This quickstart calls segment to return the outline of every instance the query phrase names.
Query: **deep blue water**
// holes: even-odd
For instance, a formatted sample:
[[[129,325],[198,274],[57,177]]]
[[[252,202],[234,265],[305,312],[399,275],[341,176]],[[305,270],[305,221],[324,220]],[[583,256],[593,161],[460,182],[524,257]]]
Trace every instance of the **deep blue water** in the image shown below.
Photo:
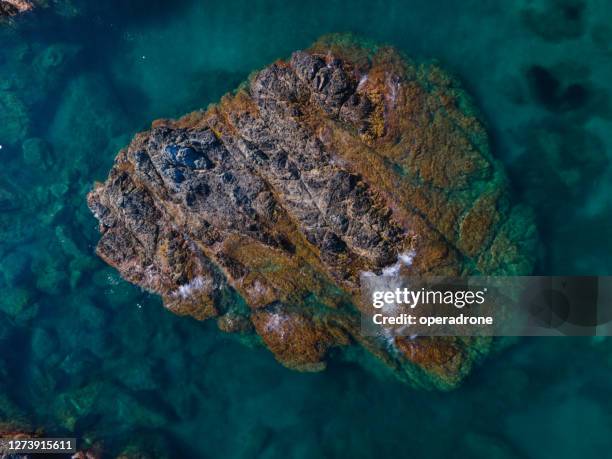
[[[152,451],[153,456],[218,458],[408,457],[539,458],[609,457],[612,446],[612,342],[604,338],[526,339],[490,360],[467,379],[463,387],[451,393],[419,392],[399,384],[382,371],[367,371],[348,362],[335,362],[321,374],[299,374],[282,368],[265,349],[247,347],[214,326],[175,316],[163,309],[159,300],[129,285],[95,256],[96,222],[86,209],[85,196],[95,180],[104,180],[119,148],[157,117],[173,117],[207,105],[238,85],[252,71],[309,44],[323,33],[349,31],[392,44],[418,59],[435,58],[461,78],[483,112],[496,154],[507,165],[516,197],[534,206],[542,241],[536,271],[541,274],[612,274],[612,4],[606,0],[441,1],[244,1],[81,1],[55,0],[53,8],[41,9],[0,28],[0,421],[20,420],[53,434],[103,441],[107,452],[116,453],[128,445]]]

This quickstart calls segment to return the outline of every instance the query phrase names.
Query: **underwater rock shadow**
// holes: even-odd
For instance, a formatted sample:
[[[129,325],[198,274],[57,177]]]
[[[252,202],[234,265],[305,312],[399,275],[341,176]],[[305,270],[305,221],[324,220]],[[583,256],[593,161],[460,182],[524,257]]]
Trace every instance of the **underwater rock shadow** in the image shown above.
[[[529,5],[519,11],[520,17],[525,27],[545,41],[558,42],[565,40],[578,38],[584,34],[586,30],[586,17],[587,3],[583,0],[545,0],[540,2],[529,2]]]

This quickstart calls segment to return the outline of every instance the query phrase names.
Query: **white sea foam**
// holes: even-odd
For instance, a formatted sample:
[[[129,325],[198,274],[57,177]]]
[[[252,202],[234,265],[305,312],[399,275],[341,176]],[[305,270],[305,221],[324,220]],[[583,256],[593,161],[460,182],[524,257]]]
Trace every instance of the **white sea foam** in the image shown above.
[[[368,76],[369,75],[365,74],[360,78],[357,88],[357,90],[360,90],[363,85],[368,81]]]
[[[414,261],[416,253],[414,250],[410,250],[410,251],[399,254],[396,262],[382,269],[381,276],[393,277],[397,277],[399,274],[402,266],[411,266]],[[370,271],[365,271],[360,274],[365,277],[379,277],[374,273]]]
[[[388,93],[387,98],[393,106],[396,104],[397,98],[399,91],[400,87],[400,83],[397,81],[393,81],[389,79],[388,78],[387,83],[390,89]]]
[[[406,280],[399,276],[402,266],[408,267],[412,265],[415,259],[416,253],[413,249],[408,251],[398,254],[396,262],[383,268],[380,275],[378,275],[370,271],[361,272],[361,277],[370,278],[369,282],[375,282],[377,290],[384,291],[393,291],[397,288],[401,288],[405,286]],[[397,330],[382,327],[379,335],[385,342],[389,349],[395,349],[395,336],[404,336],[405,328],[403,327]],[[380,311],[386,315],[394,315],[401,311],[399,304],[393,303],[385,302]],[[417,335],[409,337],[413,340]]]
[[[267,293],[267,289],[266,288],[262,283],[257,280],[252,284],[252,286],[250,290],[251,293],[257,296],[263,296]]]
[[[406,266],[411,266],[414,260],[416,253],[413,249],[409,251],[398,255],[398,260]]]
[[[265,327],[267,332],[274,332],[279,334],[281,338],[285,338],[285,332],[286,330],[284,325],[288,319],[284,316],[278,313],[274,313],[269,316],[269,320],[266,323]]]
[[[395,350],[396,349],[395,342],[395,333],[390,329],[386,328],[382,328],[381,330],[381,334],[379,335],[383,340],[388,348],[391,349]]]
[[[195,293],[204,289],[207,285],[206,280],[201,276],[197,276],[187,283],[180,286],[173,293],[173,295],[185,299],[189,297]]]
[[[390,276],[395,277],[399,274],[402,264],[400,261],[398,261],[392,265],[383,268],[382,273],[383,276]]]

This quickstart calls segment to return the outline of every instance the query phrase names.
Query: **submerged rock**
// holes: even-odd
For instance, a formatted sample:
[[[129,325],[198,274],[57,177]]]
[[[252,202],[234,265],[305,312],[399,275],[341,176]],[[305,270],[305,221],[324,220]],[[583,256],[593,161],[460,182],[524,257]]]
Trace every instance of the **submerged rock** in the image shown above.
[[[30,166],[42,169],[47,169],[52,165],[51,154],[51,146],[45,140],[38,138],[28,138],[22,144],[22,155],[24,163]]]
[[[322,38],[310,48],[253,74],[248,82],[207,110],[191,113],[176,121],[158,120],[120,152],[106,182],[97,184],[88,197],[89,206],[100,223],[101,238],[96,252],[127,280],[162,296],[167,309],[201,319],[218,318],[222,330],[235,331],[234,323],[252,323],[238,327],[241,333],[256,333],[282,364],[300,370],[322,370],[331,349],[361,345],[387,364],[401,378],[417,386],[447,388],[455,386],[492,344],[489,339],[370,338],[360,334],[360,273],[379,272],[391,265],[410,274],[529,274],[536,233],[529,213],[509,200],[505,175],[490,153],[486,133],[467,96],[455,80],[434,64],[417,65],[391,48],[359,42],[351,37],[334,35]],[[225,301],[227,290],[235,290],[246,301]]]
[[[82,139],[87,139],[91,143],[88,147],[95,151],[104,151],[111,140],[123,132],[126,120],[120,103],[104,78],[94,74],[83,74],[73,79],[68,85],[62,96],[62,100],[51,122],[51,134],[49,139],[57,151],[63,151],[65,156],[68,152],[76,158],[84,157],[79,153],[83,150]],[[82,175],[87,168],[96,167],[96,163],[102,159],[103,155],[94,157],[88,156],[86,161],[82,160],[75,165]],[[68,131],[72,135],[65,135]]]
[[[574,39],[583,35],[586,29],[588,17],[586,13],[588,4],[585,0],[547,0],[535,2],[529,0],[520,2],[525,4],[524,8],[520,10],[520,15],[523,22],[531,31],[539,36],[546,41],[557,42],[567,39]]]
[[[16,145],[26,138],[30,130],[31,122],[27,107],[19,97],[13,93],[8,91],[0,90],[0,145]]]

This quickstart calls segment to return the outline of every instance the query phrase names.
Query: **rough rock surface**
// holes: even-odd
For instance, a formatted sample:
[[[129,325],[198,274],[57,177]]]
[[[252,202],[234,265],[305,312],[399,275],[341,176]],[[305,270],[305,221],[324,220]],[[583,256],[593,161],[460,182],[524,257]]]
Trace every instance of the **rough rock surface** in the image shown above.
[[[31,10],[34,6],[33,2],[29,0],[0,0],[0,18],[6,17],[10,17],[15,16],[21,13]]]
[[[529,213],[509,200],[505,175],[489,151],[487,135],[469,99],[458,83],[435,64],[414,64],[392,48],[361,42],[349,36],[331,35],[254,74],[239,89],[205,111],[191,113],[178,120],[157,120],[149,131],[136,135],[131,144],[120,152],[106,182],[96,184],[87,201],[99,222],[102,235],[96,252],[129,281],[162,296],[167,309],[201,319],[216,318],[223,331],[258,335],[279,361],[290,368],[309,371],[323,369],[331,350],[361,345],[395,371],[399,377],[419,387],[454,387],[492,346],[490,339],[371,338],[360,335],[359,310],[360,273],[381,271],[392,264],[411,274],[529,274],[536,232]]]
[[[41,8],[51,8],[57,13],[69,17],[78,14],[79,9],[75,7],[71,0],[0,0],[0,24],[8,22],[13,18],[26,12]]]

